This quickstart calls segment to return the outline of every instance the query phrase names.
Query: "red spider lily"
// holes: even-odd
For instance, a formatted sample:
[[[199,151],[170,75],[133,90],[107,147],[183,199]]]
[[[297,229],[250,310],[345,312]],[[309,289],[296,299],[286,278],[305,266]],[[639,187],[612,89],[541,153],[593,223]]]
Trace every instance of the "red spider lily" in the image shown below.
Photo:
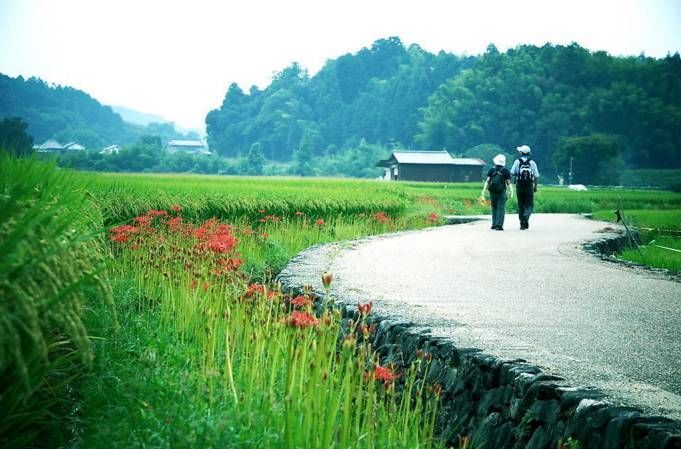
[[[427,218],[427,220],[431,223],[436,223],[439,221],[439,217],[438,214],[434,213],[430,213]]]
[[[174,212],[180,212],[182,211],[182,207],[179,205],[177,204],[175,204],[171,206],[171,210]]]
[[[313,301],[309,298],[305,296],[301,295],[298,295],[290,301],[291,304],[297,307],[303,308],[307,306],[311,306],[313,305]]]
[[[442,391],[442,385],[440,384],[434,384],[432,388],[432,389],[434,395],[439,397],[441,395]]]
[[[287,319],[287,323],[294,327],[304,328],[309,327],[318,326],[319,320],[315,316],[309,313],[297,311],[293,311]]]
[[[361,303],[357,305],[360,313],[365,316],[369,314],[371,312],[373,305],[373,304],[370,300],[370,302],[365,304],[361,304]]]
[[[390,222],[390,218],[387,214],[387,213],[383,211],[378,211],[380,212],[377,212],[372,215],[373,219],[379,223],[384,224]]]
[[[207,247],[212,251],[220,254],[227,253],[233,250],[236,245],[236,238],[231,233],[231,226],[224,224],[220,224],[216,230],[209,236],[207,243]]]
[[[154,217],[167,216],[168,215],[167,211],[163,210],[157,210],[151,209],[149,210],[148,210],[146,215],[151,217],[153,218]]]
[[[329,289],[333,279],[333,273],[323,272],[321,276],[323,285],[325,289]]]
[[[139,216],[134,218],[133,221],[139,225],[143,227],[147,227],[151,225],[151,220],[152,222],[153,217],[149,215],[142,215],[144,216]]]
[[[387,385],[392,382],[396,379],[399,378],[399,374],[395,374],[391,369],[387,367],[383,367],[377,364],[374,369],[373,373],[367,373],[367,377],[377,381],[383,382]]]
[[[220,259],[218,262],[219,266],[213,270],[213,274],[217,276],[224,275],[230,272],[236,271],[240,268],[243,263],[242,259],[236,258],[229,258],[225,259]]]
[[[360,324],[358,327],[359,330],[363,335],[366,338],[375,333],[376,329],[375,325],[371,324],[373,325],[368,326],[364,324]]]
[[[244,298],[252,298],[258,295],[264,295],[265,291],[265,286],[260,284],[250,284],[247,288],[247,290],[244,295]]]
[[[325,221],[324,220],[320,218],[315,221],[315,224],[321,227],[321,226],[325,225]]]
[[[136,234],[140,232],[140,228],[129,225],[123,225],[112,228],[110,231],[111,234],[110,239],[115,242],[120,243],[127,242],[132,234]]]

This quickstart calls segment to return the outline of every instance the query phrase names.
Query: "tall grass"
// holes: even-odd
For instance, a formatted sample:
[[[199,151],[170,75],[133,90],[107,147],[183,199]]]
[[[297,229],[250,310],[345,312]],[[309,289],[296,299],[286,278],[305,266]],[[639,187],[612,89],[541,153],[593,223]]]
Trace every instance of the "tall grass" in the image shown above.
[[[144,323],[141,334],[176,340],[188,369],[183,371],[186,384],[199,387],[200,395],[189,399],[186,408],[200,414],[192,419],[207,424],[191,433],[196,440],[207,446],[294,448],[344,448],[437,447],[433,437],[434,418],[437,408],[436,390],[417,380],[416,373],[427,371],[427,361],[420,360],[400,373],[380,366],[366,338],[372,330],[364,319],[344,326],[338,313],[317,304],[315,316],[310,298],[302,296],[294,299],[282,294],[273,285],[251,284],[240,269],[243,256],[248,257],[240,241],[262,239],[259,234],[210,221],[196,227],[175,216],[153,211],[150,218],[137,219],[135,226],[118,228],[110,236],[115,240],[112,267],[115,278],[132,279],[128,305],[142,315],[149,313],[155,318]],[[177,421],[176,408],[156,392],[138,399],[145,411],[142,419],[155,439],[119,435],[112,439],[100,420],[93,421],[84,438],[88,446],[139,446],[170,447],[174,432],[163,423]],[[138,355],[144,366],[160,367],[168,361],[149,347],[144,347]],[[173,375],[173,371],[164,366],[159,371]],[[141,388],[132,377],[129,382],[137,386],[125,391]]]
[[[88,335],[82,320],[86,303],[86,289],[108,302],[111,298],[107,282],[101,278],[102,249],[99,241],[94,238],[99,219],[97,210],[88,206],[84,185],[51,165],[40,163],[33,159],[15,159],[0,152],[0,314],[0,447],[10,447],[40,444],[51,446],[70,438],[61,419],[64,407],[69,407],[68,385],[77,371],[76,365],[87,365],[92,359]]]

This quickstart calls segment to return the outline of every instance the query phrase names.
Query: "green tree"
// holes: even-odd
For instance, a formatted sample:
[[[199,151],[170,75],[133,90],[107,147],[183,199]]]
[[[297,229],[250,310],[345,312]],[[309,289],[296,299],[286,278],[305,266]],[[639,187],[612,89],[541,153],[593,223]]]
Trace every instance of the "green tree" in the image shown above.
[[[26,132],[27,128],[27,125],[21,118],[15,117],[0,120],[0,149],[18,155],[27,155],[32,152],[33,140],[31,136]]]
[[[572,159],[573,183],[605,185],[619,185],[619,178],[622,168],[621,153],[617,138],[613,136],[601,134],[593,134],[587,136],[569,137],[563,138],[559,141],[553,156],[554,165],[557,173],[563,173],[564,177],[568,178],[569,167]]]
[[[246,174],[253,175],[262,175],[264,166],[266,162],[266,159],[263,153],[260,142],[256,142],[251,145],[245,163],[245,170]]]

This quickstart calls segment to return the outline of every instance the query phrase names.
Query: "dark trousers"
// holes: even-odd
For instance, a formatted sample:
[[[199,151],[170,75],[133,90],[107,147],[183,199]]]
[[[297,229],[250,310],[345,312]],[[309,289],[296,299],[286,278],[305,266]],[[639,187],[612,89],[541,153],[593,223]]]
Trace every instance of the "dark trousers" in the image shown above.
[[[492,212],[492,227],[503,227],[505,215],[506,192],[505,190],[500,193],[496,193],[490,192],[490,196]]]
[[[524,226],[528,226],[530,216],[533,210],[533,200],[534,194],[533,187],[526,188],[516,187],[516,192],[518,204],[518,210],[520,223]]]

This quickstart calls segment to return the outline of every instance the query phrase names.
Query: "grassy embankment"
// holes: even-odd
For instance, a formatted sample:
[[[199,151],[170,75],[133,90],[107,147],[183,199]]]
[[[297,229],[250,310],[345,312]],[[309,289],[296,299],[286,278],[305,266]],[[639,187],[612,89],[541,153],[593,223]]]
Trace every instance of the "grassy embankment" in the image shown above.
[[[11,419],[27,421],[33,428],[74,429],[73,442],[84,447],[297,447],[328,447],[329,438],[339,447],[427,447],[431,442],[432,422],[438,387],[415,382],[411,371],[424,369],[427,363],[410,355],[404,366],[381,367],[363,338],[371,330],[356,322],[353,329],[341,329],[336,314],[292,317],[295,306],[301,314],[309,311],[301,298],[299,307],[270,284],[254,288],[254,281],[264,282],[294,254],[311,244],[438,224],[443,214],[487,213],[487,207],[475,202],[481,186],[325,180],[74,174],[41,167],[44,172],[31,176],[25,161],[2,161],[5,185],[21,181],[24,190],[6,190],[5,198],[31,211],[38,195],[61,212],[49,217],[68,217],[68,223],[90,216],[84,225],[68,226],[68,239],[63,226],[35,225],[35,236],[24,243],[48,242],[45,253],[54,255],[53,246],[72,241],[68,248],[79,248],[78,264],[68,257],[58,258],[90,283],[104,259],[110,283],[94,282],[104,293],[89,295],[108,297],[106,285],[113,285],[116,319],[112,310],[95,302],[84,308],[86,285],[74,284],[69,291],[81,298],[70,306],[88,326],[92,344],[73,350],[85,361],[67,364],[78,371],[95,356],[87,375],[62,382],[72,393],[64,403],[78,402],[77,413],[53,412],[53,416],[66,416],[66,420],[26,420],[32,409],[10,408]],[[537,198],[537,211],[582,212],[618,208],[681,208],[681,196],[667,193],[612,190],[577,192],[543,188]],[[7,208],[3,241],[15,241],[18,209]],[[15,295],[14,304],[30,303],[41,291],[26,289]],[[124,224],[132,227],[117,243],[105,239],[124,235],[105,233],[105,229]],[[49,329],[60,329],[49,313],[32,312]],[[393,392],[413,385],[412,404]],[[214,216],[231,224],[226,229],[218,223],[199,225]],[[5,343],[22,330],[3,328]],[[178,233],[169,222],[181,215],[183,224]],[[345,337],[338,358],[333,355],[341,335]],[[3,369],[8,365],[10,344],[2,355]],[[19,255],[30,254],[17,246],[6,253]],[[168,215],[150,216],[149,209],[163,210]],[[49,274],[34,271],[35,279],[49,279]],[[2,437],[15,435],[9,427],[3,429]],[[181,205],[181,213],[171,210],[173,204]],[[54,185],[66,185],[65,191],[54,190]],[[402,376],[396,382],[390,377],[397,372]],[[38,409],[48,403],[36,399]],[[41,257],[29,257],[26,266]],[[18,324],[26,320],[17,314]]]
[[[640,248],[640,252],[636,249],[625,250],[619,255],[621,259],[658,268],[664,268],[674,272],[681,272],[681,208],[667,210],[625,210],[623,218],[627,224],[638,230],[643,244]],[[609,221],[615,221],[614,212],[600,211],[594,214],[594,218]]]

